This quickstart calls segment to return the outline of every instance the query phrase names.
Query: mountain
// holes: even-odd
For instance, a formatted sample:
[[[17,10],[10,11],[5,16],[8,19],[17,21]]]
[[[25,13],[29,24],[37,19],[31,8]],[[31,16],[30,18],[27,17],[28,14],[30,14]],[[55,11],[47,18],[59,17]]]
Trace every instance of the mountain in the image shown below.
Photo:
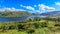
[[[60,17],[60,11],[52,11],[52,12],[40,13],[42,14],[38,13],[32,13],[32,15],[37,16],[39,16],[43,18],[48,17],[54,18],[59,17]]]
[[[41,17],[48,16],[60,16],[60,11],[55,11],[43,13],[39,14],[41,13],[32,13],[25,11],[11,11],[7,10],[3,12],[0,12],[0,17],[20,17],[24,16],[22,17],[27,16],[33,16],[31,15],[36,16],[41,16],[39,17],[43,16]]]
[[[40,17],[40,14],[38,13],[32,13],[33,16],[38,16],[39,15]]]
[[[60,16],[60,11],[55,11],[51,12],[48,12],[40,14],[42,16]]]
[[[26,11],[3,11],[5,12],[0,12],[0,17],[21,17],[24,16],[22,17],[27,16],[31,16],[32,14]]]

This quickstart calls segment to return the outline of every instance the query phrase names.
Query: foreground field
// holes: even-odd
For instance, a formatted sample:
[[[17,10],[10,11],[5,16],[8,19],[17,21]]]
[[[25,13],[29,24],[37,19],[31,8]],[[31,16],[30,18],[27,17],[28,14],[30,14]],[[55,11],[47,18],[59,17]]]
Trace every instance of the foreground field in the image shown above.
[[[38,29],[35,31],[36,32],[31,34],[60,34],[60,32],[53,32],[46,30],[46,31],[43,29]],[[19,31],[19,32],[16,30],[8,30],[5,32],[0,32],[0,34],[29,34],[25,31]]]
[[[22,21],[10,22],[0,22],[0,34],[60,34],[60,22],[57,21],[53,21],[41,19],[37,19],[33,18],[35,19],[32,18],[27,21]]]

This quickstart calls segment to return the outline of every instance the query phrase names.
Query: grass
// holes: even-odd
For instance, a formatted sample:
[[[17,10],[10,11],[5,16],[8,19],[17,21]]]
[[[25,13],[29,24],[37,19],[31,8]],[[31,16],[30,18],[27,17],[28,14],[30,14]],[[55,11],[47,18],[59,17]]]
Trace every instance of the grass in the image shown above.
[[[50,30],[46,28],[39,28],[38,30],[37,28],[33,34],[50,34]]]
[[[30,34],[60,34],[60,25],[57,26],[55,26],[55,24],[60,24],[60,22],[56,23],[55,21],[50,21],[50,20],[48,21],[48,20],[40,20],[40,21],[27,21],[26,23],[23,23],[23,22],[4,22],[2,23],[2,22],[0,22],[0,34],[28,34],[28,32],[30,32],[30,31],[35,31],[33,33],[30,33]],[[17,27],[19,27],[18,25],[21,25],[22,27],[25,27],[21,29],[21,31],[19,31],[20,29],[17,29]],[[14,27],[15,29],[8,29],[10,26]],[[1,29],[1,27],[5,26],[6,27],[6,30],[4,28]],[[6,31],[1,31],[2,29]],[[37,29],[36,27],[38,27]],[[21,28],[21,27],[20,28]],[[25,28],[25,29],[24,29]]]
[[[0,34],[27,34],[26,31],[19,31],[19,32],[16,30],[8,30],[5,32],[0,32]]]

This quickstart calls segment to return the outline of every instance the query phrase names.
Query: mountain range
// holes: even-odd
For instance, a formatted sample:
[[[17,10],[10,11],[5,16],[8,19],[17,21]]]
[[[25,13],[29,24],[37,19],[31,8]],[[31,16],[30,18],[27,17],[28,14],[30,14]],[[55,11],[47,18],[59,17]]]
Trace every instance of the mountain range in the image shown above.
[[[60,16],[60,11],[55,11],[51,12],[42,13],[39,15],[46,16]]]
[[[52,11],[52,12],[40,13],[42,14],[38,13],[31,13],[35,16],[40,16],[42,18],[47,18],[45,17],[50,18],[58,18],[59,17],[60,19],[60,11]]]

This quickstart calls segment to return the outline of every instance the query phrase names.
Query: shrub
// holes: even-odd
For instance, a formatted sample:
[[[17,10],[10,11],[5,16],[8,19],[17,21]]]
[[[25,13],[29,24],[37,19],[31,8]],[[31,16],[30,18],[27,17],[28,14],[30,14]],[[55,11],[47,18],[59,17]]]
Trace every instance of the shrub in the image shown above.
[[[34,23],[35,28],[39,28],[40,26],[40,24],[38,23]]]
[[[42,22],[40,25],[42,26],[40,27],[47,27],[48,26],[46,22]]]
[[[39,28],[38,30],[37,28],[33,34],[50,34],[50,30],[47,28]]]
[[[8,29],[15,29],[15,27],[16,26],[10,25]]]
[[[22,23],[17,25],[18,29],[18,31],[23,30],[24,30],[24,24]]]

